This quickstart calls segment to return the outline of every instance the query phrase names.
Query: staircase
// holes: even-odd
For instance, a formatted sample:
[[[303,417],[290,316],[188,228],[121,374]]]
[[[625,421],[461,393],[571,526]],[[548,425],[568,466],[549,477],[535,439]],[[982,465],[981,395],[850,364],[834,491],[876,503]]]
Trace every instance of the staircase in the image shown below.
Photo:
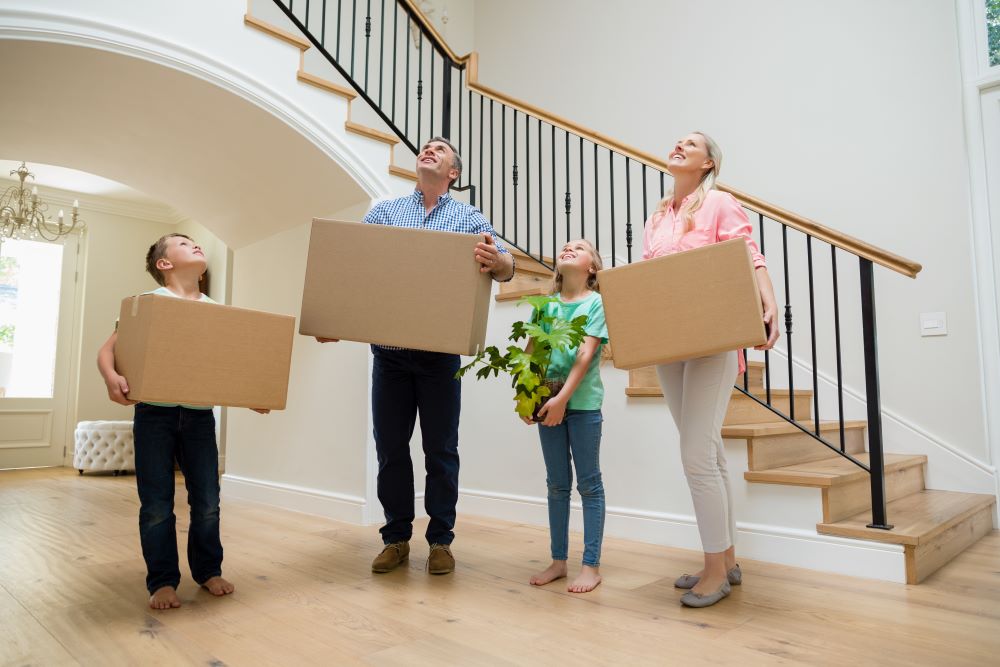
[[[887,513],[893,524],[892,530],[869,528],[871,509],[868,473],[785,421],[774,421],[774,414],[735,387],[722,431],[723,438],[746,441],[748,468],[743,477],[750,483],[819,488],[823,519],[816,527],[819,534],[898,544],[904,547],[907,584],[917,584],[993,529],[994,495],[925,489],[926,455],[885,454],[885,478]],[[639,398],[662,397],[654,369],[648,367],[631,371],[627,396]],[[865,442],[866,421],[848,421],[844,423],[847,451],[866,463]],[[763,399],[766,390],[764,383],[764,362],[750,361],[749,365],[749,392]],[[800,414],[810,414],[812,393],[802,390],[794,392]],[[822,432],[840,431],[840,421],[820,422]],[[787,410],[787,391],[771,389],[780,404]]]
[[[385,169],[401,195],[417,180],[411,165],[419,143],[436,133],[453,138],[467,162],[456,190],[484,211],[516,255],[516,278],[500,287],[497,302],[547,292],[555,252],[560,243],[582,235],[592,239],[611,265],[633,261],[633,220],[646,220],[658,184],[661,197],[665,188],[664,161],[478,84],[475,53],[461,58],[451,51],[410,0],[394,0],[374,18],[370,2],[360,35],[356,12],[331,23],[326,1],[254,0],[279,18],[264,21],[249,4],[244,23],[300,50],[299,69],[288,75],[348,102],[344,130],[387,147]],[[733,189],[721,186],[739,199],[757,225],[755,236],[773,268],[776,289],[784,282],[784,356],[792,361],[792,313],[809,309],[812,387],[816,387],[819,366],[836,367],[840,406],[836,419],[815,421],[819,403],[813,391],[796,386],[797,375],[790,360],[782,388],[771,384],[779,369],[766,353],[763,361],[752,361],[735,386],[722,431],[725,439],[746,441],[748,483],[818,488],[823,520],[815,526],[819,534],[903,545],[907,583],[917,584],[993,528],[995,496],[926,489],[927,456],[883,452],[875,327],[873,268],[875,264],[914,278],[921,265],[852,238]],[[837,259],[846,255],[860,266],[861,315],[857,328],[863,329],[867,420],[846,419],[843,405],[840,291],[844,278]],[[638,401],[662,396],[652,367],[630,371],[626,396]],[[817,320],[829,309],[836,338],[836,363],[817,360]],[[814,245],[827,244],[832,279],[815,276]],[[312,48],[322,53],[323,75],[306,70],[306,54]],[[788,232],[805,237],[806,259],[789,251]],[[385,40],[392,43],[390,90],[385,88]],[[813,278],[831,283],[826,305],[817,296]],[[808,301],[797,288],[806,278],[789,279],[808,264]],[[380,22],[381,54],[374,61],[369,49]],[[417,63],[411,63],[410,35],[419,53]],[[405,65],[397,52],[401,34],[406,54]],[[293,25],[288,30],[276,24],[282,20]]]

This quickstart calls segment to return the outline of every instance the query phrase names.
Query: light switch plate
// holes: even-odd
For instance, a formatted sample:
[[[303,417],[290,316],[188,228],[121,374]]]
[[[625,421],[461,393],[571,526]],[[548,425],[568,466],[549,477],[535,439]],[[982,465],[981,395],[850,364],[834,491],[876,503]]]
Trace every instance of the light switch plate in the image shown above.
[[[946,314],[943,312],[934,312],[930,313],[920,313],[920,323],[921,337],[947,335],[947,327]]]

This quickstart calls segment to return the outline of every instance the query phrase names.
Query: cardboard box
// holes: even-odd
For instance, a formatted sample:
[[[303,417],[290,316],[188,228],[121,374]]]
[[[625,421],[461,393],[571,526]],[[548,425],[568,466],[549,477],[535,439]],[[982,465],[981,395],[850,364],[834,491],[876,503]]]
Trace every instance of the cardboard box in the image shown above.
[[[144,294],[122,300],[115,353],[116,370],[129,382],[129,399],[142,401],[278,409],[285,409],[294,331],[294,317],[152,294]]]
[[[610,340],[613,346],[615,368],[626,369],[690,359],[762,344],[767,338],[762,319],[762,308],[751,258],[744,239],[735,239],[687,251],[602,271],[599,276]]]
[[[475,354],[484,346],[492,280],[474,259],[474,248],[481,238],[477,235],[396,227],[392,226],[316,219],[311,232],[299,330],[300,334],[421,350],[467,355]]]

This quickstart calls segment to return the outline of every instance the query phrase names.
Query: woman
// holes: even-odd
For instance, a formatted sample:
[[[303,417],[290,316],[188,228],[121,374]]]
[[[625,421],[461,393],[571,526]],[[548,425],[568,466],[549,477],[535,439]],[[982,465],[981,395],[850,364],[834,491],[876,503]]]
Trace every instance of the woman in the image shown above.
[[[682,575],[675,583],[676,587],[689,590],[681,597],[682,604],[692,607],[709,607],[730,594],[731,585],[741,583],[741,573],[735,558],[735,523],[721,429],[737,372],[746,368],[742,353],[738,351],[656,366],[658,378],[672,415],[678,427],[682,462],[691,493],[704,552],[704,568],[696,575]],[[674,178],[674,190],[664,198],[645,226],[643,259],[649,259],[735,238],[745,238],[753,260],[769,340],[755,349],[771,349],[779,336],[775,321],[777,308],[765,261],[751,235],[752,228],[742,207],[733,196],[715,189],[715,182],[721,166],[721,151],[711,137],[696,131],[678,141],[668,158],[668,170]]]

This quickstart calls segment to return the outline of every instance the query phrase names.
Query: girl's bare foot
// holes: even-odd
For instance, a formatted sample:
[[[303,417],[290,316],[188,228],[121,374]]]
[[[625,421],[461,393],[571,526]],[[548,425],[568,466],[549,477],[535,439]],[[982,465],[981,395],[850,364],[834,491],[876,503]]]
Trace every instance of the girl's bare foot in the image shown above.
[[[178,608],[182,605],[174,587],[170,586],[165,586],[156,590],[151,596],[149,602],[150,609],[161,610],[172,608]]]
[[[568,592],[582,593],[591,591],[601,583],[602,579],[598,568],[584,565],[580,573],[567,588]]]
[[[531,585],[540,586],[545,585],[553,581],[567,577],[567,564],[565,560],[554,560],[550,566],[543,571],[531,577],[530,582]]]
[[[201,586],[205,588],[211,593],[216,596],[223,596],[233,593],[235,589],[234,585],[220,576],[215,576],[202,583]]]

